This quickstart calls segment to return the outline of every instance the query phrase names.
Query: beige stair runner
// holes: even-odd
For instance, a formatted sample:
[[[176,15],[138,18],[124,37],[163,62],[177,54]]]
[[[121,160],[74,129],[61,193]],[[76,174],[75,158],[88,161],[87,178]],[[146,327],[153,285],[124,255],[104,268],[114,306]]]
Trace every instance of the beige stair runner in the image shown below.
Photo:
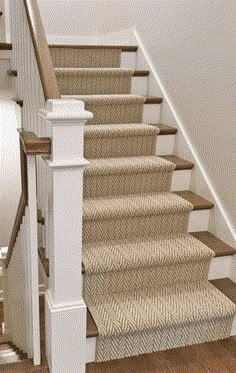
[[[131,94],[132,69],[119,69],[121,58],[121,49],[65,48],[51,48],[52,55],[61,92],[65,98],[77,98],[84,101],[86,109],[94,113],[94,117],[85,125],[85,157],[91,161],[84,174],[83,252],[84,269],[83,295],[98,328],[99,334],[96,347],[96,361],[104,361],[132,356],[225,338],[229,336],[236,308],[230,300],[208,282],[208,270],[214,252],[198,240],[187,233],[190,214],[193,206],[183,198],[170,192],[171,180],[175,165],[164,159],[155,156],[156,141],[159,131],[157,127],[143,123],[144,97]]]

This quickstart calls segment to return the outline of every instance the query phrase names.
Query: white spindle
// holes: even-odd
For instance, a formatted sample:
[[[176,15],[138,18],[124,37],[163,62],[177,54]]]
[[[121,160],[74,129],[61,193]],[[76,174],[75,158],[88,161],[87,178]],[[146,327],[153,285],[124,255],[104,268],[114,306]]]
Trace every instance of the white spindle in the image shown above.
[[[5,290],[4,295],[6,319],[6,329],[12,342],[20,349],[28,354],[28,358],[33,358],[35,366],[40,364],[40,337],[39,314],[39,292],[38,269],[38,253],[37,230],[37,216],[36,193],[36,176],[35,157],[29,155],[27,159],[28,185],[28,204],[25,209],[25,212],[8,267],[4,271],[5,284],[4,288]]]

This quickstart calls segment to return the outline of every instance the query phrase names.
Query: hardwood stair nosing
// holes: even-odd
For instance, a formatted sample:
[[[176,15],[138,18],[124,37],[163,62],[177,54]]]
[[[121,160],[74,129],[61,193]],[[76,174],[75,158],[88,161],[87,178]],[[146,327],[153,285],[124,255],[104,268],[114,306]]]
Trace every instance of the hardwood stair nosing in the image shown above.
[[[214,206],[214,204],[210,201],[189,190],[184,190],[186,191],[175,191],[174,193],[178,195],[183,198],[189,202],[193,204],[193,209],[194,211],[199,210],[203,210],[212,209]]]
[[[221,278],[223,279],[210,280],[210,283],[213,285],[219,290],[228,298],[235,304],[236,304],[236,283],[230,279],[228,278]]]
[[[7,74],[12,77],[17,77],[17,71],[15,70],[9,70],[8,69]]]
[[[51,44],[50,43],[49,48],[59,48],[78,49],[119,49],[123,52],[135,52],[138,50],[138,46],[132,45],[80,45],[62,44]]]
[[[176,166],[175,171],[181,170],[185,170],[192,169],[194,167],[194,163],[190,162],[191,161],[186,160],[174,155],[160,155],[159,157],[164,159],[170,162],[175,164]]]
[[[190,234],[197,239],[207,246],[212,250],[215,252],[216,257],[229,256],[236,255],[236,249],[235,249],[208,231],[200,231],[198,232],[191,232]]]
[[[22,100],[15,98],[10,99],[22,108],[23,106],[23,100]]]
[[[150,123],[150,125],[153,125],[158,127],[160,131],[159,134],[160,135],[175,135],[178,131],[178,129],[174,127],[167,125],[165,125],[157,123]]]
[[[0,50],[12,50],[12,44],[10,43],[0,43]]]
[[[161,104],[163,102],[163,98],[162,97],[154,96],[144,96],[146,97],[146,101],[145,104]]]

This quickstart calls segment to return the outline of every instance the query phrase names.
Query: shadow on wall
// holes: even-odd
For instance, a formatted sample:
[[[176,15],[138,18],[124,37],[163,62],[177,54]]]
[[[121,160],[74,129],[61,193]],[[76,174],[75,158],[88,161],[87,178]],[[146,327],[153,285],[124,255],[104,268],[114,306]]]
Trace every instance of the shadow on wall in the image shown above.
[[[17,130],[20,125],[20,109],[17,105],[3,97],[5,92],[1,92],[0,95],[0,247],[8,246],[13,225],[20,196],[21,189],[20,172],[19,141]]]

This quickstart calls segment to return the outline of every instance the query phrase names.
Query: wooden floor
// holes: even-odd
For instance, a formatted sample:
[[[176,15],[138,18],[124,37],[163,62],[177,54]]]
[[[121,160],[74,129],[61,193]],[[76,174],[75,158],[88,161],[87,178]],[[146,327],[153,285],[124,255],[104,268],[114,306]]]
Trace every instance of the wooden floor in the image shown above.
[[[236,373],[236,336],[225,340],[186,347],[168,351],[161,352],[104,363],[95,363],[87,364],[86,373]],[[42,342],[42,365],[37,367],[33,365],[32,360],[25,360],[20,363],[7,365],[0,367],[0,373],[44,373],[49,372],[44,352],[45,331],[44,322],[44,297],[40,297],[41,332]],[[236,303],[236,286],[231,280],[226,279],[211,281],[218,288],[234,302]],[[2,303],[0,303],[0,323],[3,319],[3,314]],[[65,373],[76,373],[74,372],[62,372]]]

